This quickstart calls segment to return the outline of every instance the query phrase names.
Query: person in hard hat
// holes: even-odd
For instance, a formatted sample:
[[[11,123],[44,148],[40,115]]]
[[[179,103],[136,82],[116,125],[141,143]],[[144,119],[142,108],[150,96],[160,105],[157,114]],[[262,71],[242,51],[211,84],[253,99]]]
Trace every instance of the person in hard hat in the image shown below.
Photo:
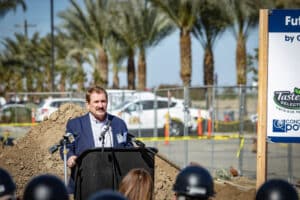
[[[15,199],[16,199],[16,185],[13,179],[9,173],[9,172],[2,168],[0,168],[0,200]]]
[[[55,176],[50,174],[43,174],[38,176],[37,176],[30,180],[26,186],[24,192],[23,196],[23,200],[69,200],[67,189],[65,185],[62,180]]]
[[[197,165],[192,165],[186,167],[180,171],[176,178],[175,184],[173,186],[173,190],[175,193],[176,199],[178,200],[182,199],[187,200],[206,200],[214,196],[215,192],[214,191],[214,184],[213,179],[209,172],[209,171],[202,167]]]
[[[256,194],[256,200],[299,200],[299,198],[296,189],[288,182],[284,180],[280,179],[272,179],[265,182],[265,183],[261,185]]]

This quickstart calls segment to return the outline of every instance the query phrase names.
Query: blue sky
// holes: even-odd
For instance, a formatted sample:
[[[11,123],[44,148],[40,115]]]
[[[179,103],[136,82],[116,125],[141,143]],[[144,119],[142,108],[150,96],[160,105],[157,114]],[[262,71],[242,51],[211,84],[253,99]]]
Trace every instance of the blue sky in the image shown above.
[[[179,34],[178,30],[166,38],[156,47],[148,50],[147,59],[147,87],[150,88],[159,86],[161,84],[174,84],[181,85],[182,83],[180,77]],[[0,19],[0,39],[13,36],[14,32],[24,33],[24,28],[16,27],[16,24],[23,25],[26,18],[29,25],[33,25],[36,27],[28,27],[28,33],[30,37],[35,32],[40,32],[42,35],[51,31],[50,26],[50,0],[26,0],[27,6],[27,12],[25,13],[19,8],[14,12],[8,13],[4,18]],[[236,84],[235,58],[236,44],[235,40],[231,32],[227,31],[217,40],[217,42],[214,49],[215,71],[218,77],[218,85],[229,86]],[[192,86],[203,86],[203,50],[199,42],[194,38],[192,38]],[[66,9],[69,4],[69,0],[54,0],[54,23],[56,27],[60,23],[58,18],[56,17],[56,13]],[[258,31],[256,28],[250,35],[247,44],[247,51],[253,53],[254,48],[258,48]],[[119,74],[122,87],[127,85],[126,73],[121,73]],[[88,72],[92,71],[89,67],[85,67]],[[111,82],[112,78],[110,78],[110,86]]]

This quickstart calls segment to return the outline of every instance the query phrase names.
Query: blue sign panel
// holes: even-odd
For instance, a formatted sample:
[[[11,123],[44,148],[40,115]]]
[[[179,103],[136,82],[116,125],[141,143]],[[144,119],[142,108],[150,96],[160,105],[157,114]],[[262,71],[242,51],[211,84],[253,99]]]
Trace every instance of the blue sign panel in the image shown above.
[[[300,48],[300,10],[292,9],[288,9],[278,10],[270,10],[268,18],[268,67],[267,114],[267,140],[272,142],[293,143],[300,143],[300,78],[299,80],[300,68],[299,56]]]
[[[270,10],[269,13],[269,32],[300,32],[300,10],[292,9],[282,10],[277,9],[273,10]]]
[[[298,137],[268,137],[268,141],[270,142],[279,143],[300,143],[300,138]]]

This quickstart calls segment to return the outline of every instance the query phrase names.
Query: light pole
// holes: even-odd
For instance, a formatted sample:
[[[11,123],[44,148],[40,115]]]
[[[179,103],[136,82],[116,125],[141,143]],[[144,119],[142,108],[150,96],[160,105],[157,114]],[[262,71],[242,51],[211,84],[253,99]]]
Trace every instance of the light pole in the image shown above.
[[[50,6],[51,12],[50,10],[51,16],[51,74],[50,72],[51,76],[51,91],[54,91],[54,79],[55,81],[54,72],[54,65],[55,61],[54,54],[54,25],[53,8],[53,0],[50,0]]]
[[[21,28],[19,27],[24,28],[24,34],[27,39],[28,39],[28,28],[35,27],[36,27],[36,24],[28,24],[27,20],[25,18],[24,23],[24,25],[19,24],[15,24],[15,27],[19,28]]]

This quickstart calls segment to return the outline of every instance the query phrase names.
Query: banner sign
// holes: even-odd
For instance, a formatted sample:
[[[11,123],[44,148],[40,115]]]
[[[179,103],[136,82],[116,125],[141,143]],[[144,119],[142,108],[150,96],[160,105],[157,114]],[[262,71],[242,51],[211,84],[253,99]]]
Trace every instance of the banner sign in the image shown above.
[[[267,105],[267,135],[268,141],[286,143],[300,143],[300,10],[290,10],[270,10],[268,28],[269,32],[268,35],[269,39],[268,44],[269,44],[268,51],[268,82]]]

